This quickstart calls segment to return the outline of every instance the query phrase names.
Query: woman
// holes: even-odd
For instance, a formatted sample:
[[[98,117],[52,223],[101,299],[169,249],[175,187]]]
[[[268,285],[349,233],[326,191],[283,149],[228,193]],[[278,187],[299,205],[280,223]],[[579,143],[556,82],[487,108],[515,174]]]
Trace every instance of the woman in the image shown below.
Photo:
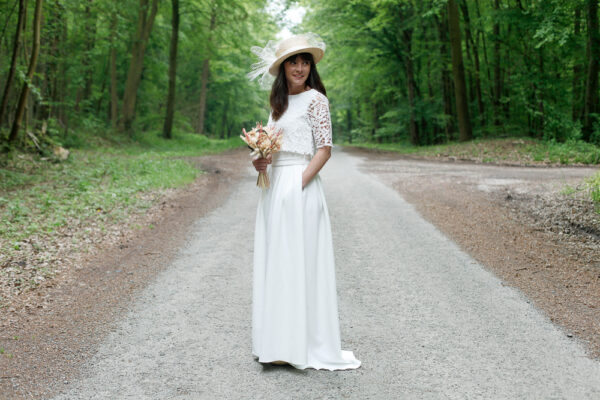
[[[271,111],[268,124],[283,131],[281,151],[274,154],[272,159],[260,159],[252,161],[257,171],[266,171],[270,163],[271,187],[262,191],[258,206],[255,231],[254,257],[252,339],[252,351],[261,363],[289,364],[298,369],[310,368],[334,370],[359,368],[360,364],[351,351],[341,351],[336,289],[334,258],[329,216],[321,183],[318,173],[331,155],[332,138],[328,99],[315,65],[323,56],[325,46],[315,34],[294,36],[278,43],[273,62],[263,64],[275,78],[270,95]]]

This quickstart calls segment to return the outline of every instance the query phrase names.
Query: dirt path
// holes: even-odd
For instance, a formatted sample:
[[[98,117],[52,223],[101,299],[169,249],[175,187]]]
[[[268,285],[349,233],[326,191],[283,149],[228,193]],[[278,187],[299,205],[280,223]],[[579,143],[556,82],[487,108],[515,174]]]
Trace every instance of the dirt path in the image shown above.
[[[401,262],[405,267],[430,254],[441,253],[442,258],[459,260],[466,270],[457,269],[444,289],[429,287],[427,280],[414,285],[388,266],[391,253],[380,255],[380,262],[373,263],[365,226],[376,231],[389,222],[389,214],[373,218],[370,210],[382,208],[379,199],[394,205],[389,193],[362,199],[342,188],[370,184],[362,175],[345,176],[355,169],[370,174],[399,191],[420,213],[507,284],[518,288],[554,321],[567,328],[566,332],[584,340],[590,355],[598,355],[599,291],[598,241],[591,235],[558,234],[571,225],[560,222],[554,232],[546,228],[542,213],[532,212],[531,203],[541,205],[566,182],[576,182],[593,169],[529,169],[409,160],[395,155],[348,149],[352,166],[328,172],[338,180],[351,179],[353,184],[325,182],[332,215],[338,265],[349,265],[340,280],[342,332],[366,363],[351,385],[312,374],[313,384],[333,396],[352,397],[351,387],[361,387],[364,394],[405,392],[426,395],[457,393],[469,370],[480,368],[490,373],[489,380],[467,383],[475,395],[499,387],[505,379],[523,380],[523,387],[536,378],[550,395],[579,393],[566,382],[580,361],[555,359],[558,354],[580,354],[548,324],[540,332],[532,325],[544,320],[485,274],[463,256],[448,255],[452,244],[442,239],[436,250],[421,249],[412,238],[428,242],[439,234],[424,226],[426,233],[396,231],[392,225],[381,249],[421,253]],[[237,377],[247,384],[256,380],[257,369],[248,369],[245,348],[247,321],[239,321],[240,314],[247,317],[244,274],[235,267],[209,272],[188,271],[175,259],[179,249],[194,240],[193,224],[223,203],[236,190],[242,177],[248,187],[228,210],[241,219],[253,219],[237,209],[256,203],[247,165],[246,150],[202,158],[197,162],[210,172],[148,213],[155,228],[126,234],[121,242],[57,279],[54,286],[38,291],[43,308],[20,310],[1,316],[0,346],[6,350],[0,357],[0,398],[37,398],[78,385],[79,394],[90,388],[112,391],[88,362],[91,358],[110,369],[104,376],[114,380],[149,379],[154,365],[136,361],[138,356],[159,361],[167,369],[174,365],[187,366],[179,375],[190,378],[183,382],[175,375],[169,389],[150,388],[143,398],[158,398],[161,394],[190,398],[199,393],[228,394],[232,387],[228,377],[235,371],[246,371]],[[509,295],[527,319],[501,336],[496,322],[509,318],[513,305],[482,303],[493,309],[479,310],[480,298],[455,298],[452,294],[461,293],[473,278],[492,280],[493,291]],[[195,314],[200,306],[203,312],[195,331],[235,337],[234,343],[215,342],[203,333],[202,348],[192,346],[192,335],[170,336],[162,328],[177,332],[176,324],[186,324],[186,319],[175,311],[185,309]],[[286,370],[262,370],[267,375],[258,390],[281,396],[294,388],[307,386],[303,379],[288,381]],[[203,288],[211,300],[184,304],[174,285],[183,275],[164,281],[169,290],[162,290],[156,279],[172,270],[189,277],[182,289]],[[443,303],[442,311],[454,313],[475,309],[492,319],[480,325],[467,316],[464,325],[458,325],[433,311]],[[532,346],[545,354],[547,349],[538,342],[540,336],[557,345],[546,358],[527,357],[526,362],[505,353],[509,350],[523,351]],[[125,331],[139,327],[153,335],[142,352],[136,352]],[[465,353],[465,341],[481,340],[492,333],[500,347]],[[157,295],[173,308],[156,309],[148,295],[152,281]],[[424,294],[438,291],[451,297],[419,301],[419,284]],[[411,272],[414,278],[438,264],[444,267],[445,261],[431,261]],[[396,218],[408,218],[414,226],[422,224],[401,205]],[[448,375],[447,362],[463,365],[466,370]],[[450,335],[438,336],[438,327],[452,325]],[[523,393],[518,385],[504,390],[505,395]],[[216,315],[232,305],[234,318]],[[132,395],[142,393],[142,380],[131,387]],[[488,364],[476,367],[472,361],[485,356]],[[498,368],[504,364],[512,366],[500,378]],[[205,252],[216,246],[194,242]],[[222,231],[213,240],[231,240]],[[123,367],[135,372],[110,375]],[[251,232],[242,231],[239,237],[250,241]],[[446,383],[440,387],[435,377],[446,376]],[[368,330],[370,326],[385,327],[376,334]],[[557,380],[543,368],[564,375]],[[247,255],[248,243],[236,246]],[[369,266],[370,280],[364,280],[365,266]],[[410,315],[420,309],[422,313],[414,321]],[[87,364],[87,382],[80,373]],[[364,219],[355,221],[347,220],[350,214]],[[398,381],[399,372],[412,378]],[[387,318],[380,319],[381,310],[386,310]],[[424,368],[416,370],[410,359]],[[407,301],[400,293],[412,293]],[[439,270],[430,273],[443,279]],[[173,325],[164,323],[172,315]],[[222,223],[218,213],[215,227]],[[471,328],[477,338],[469,338]],[[382,297],[381,288],[390,292]],[[152,322],[155,314],[163,318]],[[590,383],[584,379],[580,388]]]
[[[592,202],[584,196],[569,196],[561,194],[566,185],[574,187],[596,172],[599,168],[573,167],[516,167],[445,161],[427,161],[390,153],[348,148],[349,153],[363,158],[362,171],[374,174],[399,192],[407,200],[412,203],[423,216],[450,237],[466,251],[508,284],[522,291],[556,323],[564,327],[567,333],[582,340],[586,344],[589,356],[600,358],[600,216],[595,213]]]
[[[138,294],[165,267],[188,238],[191,225],[204,215],[220,205],[229,194],[233,186],[239,179],[248,162],[247,150],[242,149],[222,154],[191,159],[203,170],[207,172],[186,188],[176,190],[147,212],[143,220],[135,221],[146,228],[137,231],[123,227],[119,242],[107,246],[99,245],[91,258],[81,254],[73,268],[60,274],[47,285],[33,292],[33,298],[0,310],[0,346],[4,353],[0,355],[0,399],[37,398],[47,393],[51,384],[69,382],[76,377],[80,364],[96,353],[98,343],[114,328],[114,324]]]
[[[250,352],[250,313],[252,273],[252,240],[257,197],[256,173],[247,168],[246,175],[220,207],[195,222],[192,234],[173,262],[142,291],[83,368],[81,377],[68,385],[58,384],[62,394],[52,399],[230,399],[243,398],[256,399],[309,398],[391,399],[401,394],[407,398],[549,398],[592,399],[600,397],[600,363],[586,357],[581,344],[569,338],[532,305],[520,292],[505,285],[421,216],[390,187],[359,170],[360,159],[337,150],[321,175],[331,216],[336,257],[336,275],[343,349],[352,349],[363,364],[358,370],[332,372],[265,366],[255,361]]]

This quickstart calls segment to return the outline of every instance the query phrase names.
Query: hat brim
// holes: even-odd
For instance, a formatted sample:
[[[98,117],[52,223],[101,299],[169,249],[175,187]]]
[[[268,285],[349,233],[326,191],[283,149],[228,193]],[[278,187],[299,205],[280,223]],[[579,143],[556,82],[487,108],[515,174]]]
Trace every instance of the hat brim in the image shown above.
[[[273,62],[269,68],[269,73],[274,76],[277,76],[280,64],[287,58],[296,54],[304,53],[308,53],[312,54],[315,64],[319,62],[323,58],[324,52],[321,48],[315,47],[302,47],[300,48],[293,48],[283,54]]]

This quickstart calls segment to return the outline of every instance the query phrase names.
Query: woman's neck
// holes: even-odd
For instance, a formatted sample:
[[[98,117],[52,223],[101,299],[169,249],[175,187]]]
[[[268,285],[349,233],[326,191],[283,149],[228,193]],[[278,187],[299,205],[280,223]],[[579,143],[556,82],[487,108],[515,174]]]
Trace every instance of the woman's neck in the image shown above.
[[[305,91],[310,90],[310,88],[309,86],[293,87],[288,86],[288,94],[291,95],[295,95],[301,93]]]

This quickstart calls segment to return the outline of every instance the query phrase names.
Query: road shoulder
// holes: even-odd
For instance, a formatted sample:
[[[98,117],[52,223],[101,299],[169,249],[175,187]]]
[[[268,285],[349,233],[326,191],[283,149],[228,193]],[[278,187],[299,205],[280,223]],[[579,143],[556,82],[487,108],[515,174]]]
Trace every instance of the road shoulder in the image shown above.
[[[346,148],[351,154],[363,157],[362,172],[372,173],[399,192],[427,220],[433,224],[479,262],[509,285],[518,288],[541,310],[571,338],[583,342],[589,357],[600,359],[600,242],[599,219],[589,201],[561,195],[556,185],[560,179],[544,182],[544,168],[537,168],[540,181],[528,184],[532,191],[523,190],[522,181],[507,179],[495,188],[494,184],[504,179],[490,179],[479,175],[480,168],[495,169],[497,176],[502,178],[504,169],[510,174],[518,173],[518,166],[485,166],[473,163],[463,163],[469,170],[464,178],[456,175],[451,180],[444,170],[458,163],[418,159],[391,153],[374,152],[362,149]],[[409,163],[428,163],[428,168],[411,167]],[[392,165],[399,160],[404,160],[404,166],[399,168]],[[491,187],[485,187],[486,182],[491,182]],[[558,168],[553,168],[554,172],[560,174]],[[538,175],[532,170],[526,173]]]
[[[118,241],[109,244],[99,243],[93,250],[93,254],[71,255],[77,260],[74,267],[55,277],[49,285],[35,290],[35,298],[30,301],[12,305],[9,309],[3,310],[0,343],[3,352],[0,356],[0,399],[11,399],[50,396],[49,388],[57,387],[57,384],[67,385],[76,378],[80,365],[95,353],[98,344],[114,327],[115,321],[128,307],[142,289],[168,265],[187,238],[192,224],[204,215],[221,205],[248,165],[247,149],[238,149],[221,154],[199,157],[190,160],[205,172],[190,185],[173,191],[156,203],[137,224],[146,228],[134,229],[123,227]]]

